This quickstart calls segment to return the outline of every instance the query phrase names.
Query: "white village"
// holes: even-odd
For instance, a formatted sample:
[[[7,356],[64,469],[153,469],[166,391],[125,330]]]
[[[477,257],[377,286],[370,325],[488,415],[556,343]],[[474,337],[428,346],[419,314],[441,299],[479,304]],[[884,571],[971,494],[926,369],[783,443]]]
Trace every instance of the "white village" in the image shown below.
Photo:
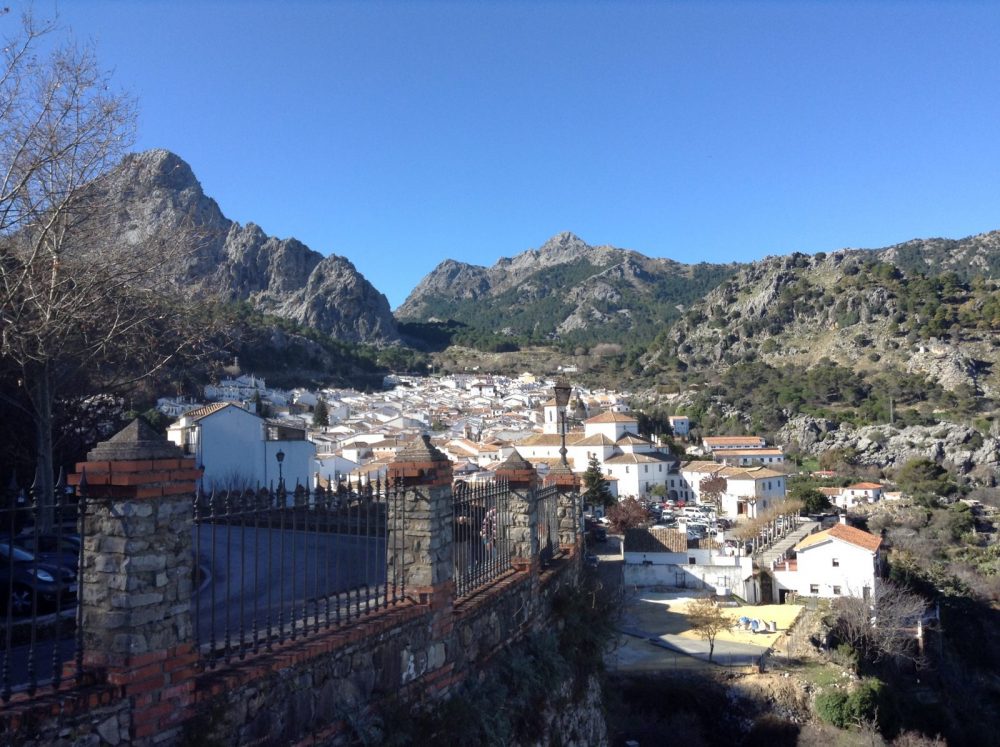
[[[686,415],[670,415],[671,440],[639,434],[639,417],[629,409],[629,393],[570,386],[566,405],[560,405],[552,394],[558,382],[526,373],[516,378],[478,374],[433,377],[387,376],[382,391],[366,393],[345,389],[276,389],[254,374],[238,375],[204,387],[204,403],[185,398],[160,398],[157,409],[175,419],[167,435],[203,468],[202,491],[242,490],[277,486],[314,490],[345,482],[363,485],[386,481],[391,461],[425,432],[450,461],[456,482],[472,485],[493,483],[497,469],[511,458],[527,460],[542,479],[564,459],[579,479],[589,470],[598,470],[614,502],[635,501],[646,513],[647,521],[624,527],[618,548],[626,586],[693,588],[754,603],[785,602],[787,598],[851,596],[868,599],[873,593],[882,564],[879,536],[846,525],[846,510],[890,497],[878,482],[820,489],[842,516],[799,517],[801,506],[786,499],[786,461],[783,447],[758,436],[704,436],[696,443],[688,440],[692,424]],[[605,533],[607,505],[585,505],[583,518],[590,540]]]

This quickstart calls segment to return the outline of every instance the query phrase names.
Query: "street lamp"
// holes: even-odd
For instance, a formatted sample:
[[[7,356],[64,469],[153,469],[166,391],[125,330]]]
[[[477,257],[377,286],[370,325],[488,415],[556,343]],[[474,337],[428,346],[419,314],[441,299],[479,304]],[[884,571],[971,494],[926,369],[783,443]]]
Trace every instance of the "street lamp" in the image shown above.
[[[558,380],[553,387],[554,391],[560,428],[561,442],[560,452],[562,465],[568,467],[567,457],[566,440],[565,409],[568,405],[572,389],[565,381]]]
[[[285,455],[283,451],[279,449],[275,456],[278,463],[279,473],[279,490],[283,485],[283,467],[282,467]]]

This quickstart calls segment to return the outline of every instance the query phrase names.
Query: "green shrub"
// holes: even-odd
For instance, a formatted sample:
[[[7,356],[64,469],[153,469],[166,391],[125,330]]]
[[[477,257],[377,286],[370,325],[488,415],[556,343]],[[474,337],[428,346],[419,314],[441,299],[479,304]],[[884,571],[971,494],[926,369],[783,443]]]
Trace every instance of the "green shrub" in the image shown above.
[[[832,690],[819,694],[816,699],[815,708],[818,716],[824,721],[839,728],[845,728],[865,722],[875,722],[883,692],[884,684],[876,678],[865,678],[850,694],[840,690]]]
[[[848,724],[847,705],[848,698],[847,694],[839,690],[832,690],[818,695],[815,704],[816,714],[825,722],[843,729]]]

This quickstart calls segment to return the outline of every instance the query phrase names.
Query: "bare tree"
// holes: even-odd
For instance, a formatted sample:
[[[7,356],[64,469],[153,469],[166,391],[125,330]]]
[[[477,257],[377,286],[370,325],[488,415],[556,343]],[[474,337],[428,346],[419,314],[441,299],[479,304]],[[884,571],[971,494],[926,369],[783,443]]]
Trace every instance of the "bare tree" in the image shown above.
[[[689,604],[686,609],[686,613],[688,621],[694,631],[709,644],[709,661],[713,660],[715,642],[718,634],[731,626],[732,622],[723,610],[717,606],[711,597],[700,597]]]
[[[835,600],[834,609],[837,616],[836,630],[839,636],[869,661],[877,662],[883,659],[902,658],[916,660],[920,657],[915,644],[917,625],[928,609],[924,598],[890,581],[878,581],[871,599],[844,597]]]
[[[4,397],[12,406],[25,408],[36,432],[37,487],[41,496],[53,495],[53,406],[67,387],[102,393],[134,381],[159,368],[187,343],[179,321],[187,310],[165,297],[170,259],[191,242],[152,237],[140,246],[128,245],[106,231],[112,206],[99,182],[117,165],[133,140],[135,113],[134,100],[112,88],[109,75],[100,69],[92,48],[65,42],[45,53],[45,43],[55,30],[51,23],[39,23],[29,14],[23,15],[19,29],[5,38],[0,75],[0,354],[19,369],[20,396]],[[51,512],[42,511],[42,526],[51,524]]]
[[[711,475],[703,478],[699,484],[699,493],[704,501],[714,506],[718,514],[722,515],[721,499],[728,489],[728,481],[723,477],[715,475]]]
[[[623,534],[628,529],[636,527],[648,520],[648,513],[634,497],[628,497],[613,505],[608,508],[606,515],[615,533]]]

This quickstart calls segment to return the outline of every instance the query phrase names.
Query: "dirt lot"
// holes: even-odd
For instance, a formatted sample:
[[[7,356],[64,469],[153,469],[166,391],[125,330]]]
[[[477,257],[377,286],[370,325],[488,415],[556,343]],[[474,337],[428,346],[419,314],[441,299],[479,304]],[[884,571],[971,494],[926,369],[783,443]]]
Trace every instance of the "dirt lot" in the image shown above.
[[[630,599],[626,599],[625,617],[633,621],[636,627],[655,635],[676,635],[684,638],[699,639],[698,634],[691,630],[686,617],[687,606],[697,598],[687,591],[650,591],[640,590]],[[795,621],[803,609],[800,605],[787,604],[783,605],[751,605],[740,607],[724,608],[724,612],[733,620],[733,627],[720,633],[716,643],[725,641],[749,644],[763,648],[770,648],[780,639]],[[737,622],[742,616],[767,622],[772,621],[777,623],[777,633],[756,633],[742,628]]]

